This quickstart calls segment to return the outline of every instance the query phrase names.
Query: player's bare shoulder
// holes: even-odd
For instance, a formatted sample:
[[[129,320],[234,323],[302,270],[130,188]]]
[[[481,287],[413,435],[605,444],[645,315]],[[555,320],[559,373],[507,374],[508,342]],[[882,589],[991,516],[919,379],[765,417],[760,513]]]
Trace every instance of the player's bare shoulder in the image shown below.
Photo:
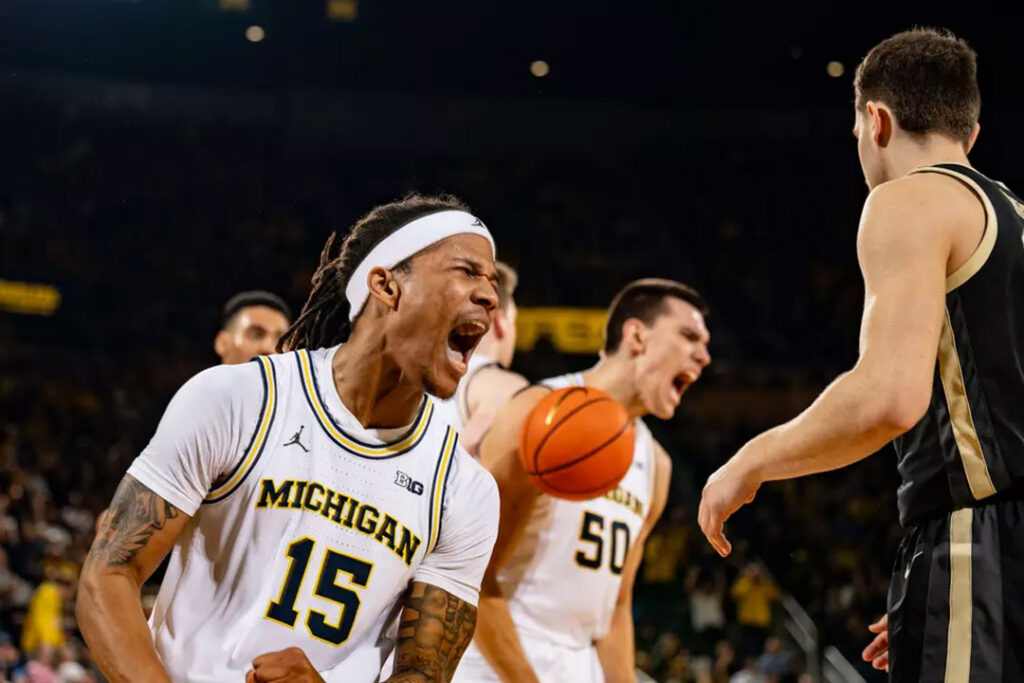
[[[904,223],[935,226],[940,225],[956,225],[968,221],[984,225],[985,211],[980,194],[969,186],[970,179],[960,179],[947,173],[927,172],[922,171],[909,174],[882,184],[873,189],[866,200],[861,222],[861,229],[892,219],[898,219]],[[875,220],[866,221],[869,216]]]
[[[484,437],[479,448],[480,463],[496,476],[500,484],[510,477],[516,480],[527,481],[519,464],[518,453],[519,436],[522,426],[532,410],[543,397],[550,393],[550,389],[542,385],[529,385],[517,394],[504,406],[497,413],[489,431]]]
[[[984,195],[971,187],[969,178],[962,179],[945,172],[920,172],[913,173],[880,185],[871,192],[865,204],[858,233],[858,250],[862,259],[871,257],[874,252],[887,252],[904,247],[915,253],[921,245],[940,250],[947,261],[947,272],[951,271],[968,258],[981,241],[986,225],[986,212]]]
[[[543,397],[550,393],[551,389],[543,385],[536,384],[527,386],[513,396],[511,400],[497,412],[489,434],[484,440],[482,448],[489,443],[494,443],[500,439],[505,440],[511,435],[515,437],[514,443],[518,443],[518,433],[523,423],[531,411]]]
[[[496,365],[480,368],[475,379],[481,380],[471,384],[469,390],[470,394],[469,398],[472,403],[477,393],[483,394],[489,392],[502,392],[513,395],[530,386],[528,380],[521,375],[511,370]]]

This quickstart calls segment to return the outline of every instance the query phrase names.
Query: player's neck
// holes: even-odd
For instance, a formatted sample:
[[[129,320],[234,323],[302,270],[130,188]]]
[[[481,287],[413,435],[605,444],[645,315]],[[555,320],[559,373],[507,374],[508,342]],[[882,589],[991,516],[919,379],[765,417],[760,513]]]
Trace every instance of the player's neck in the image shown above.
[[[894,148],[890,160],[890,177],[895,179],[902,177],[922,167],[946,163],[953,163],[969,165],[967,154],[962,144],[941,135],[930,135],[923,144],[917,140],[906,138],[894,142]]]
[[[645,411],[638,395],[632,364],[615,355],[604,357],[591,369],[582,373],[584,384],[595,387],[607,393],[624,406],[632,419],[645,415]]]
[[[398,367],[381,350],[380,346],[364,335],[354,335],[347,343],[341,346],[334,355],[331,365],[334,388],[337,392],[342,403],[364,428],[394,428],[408,425],[414,420],[423,400],[424,393],[422,387],[409,381]]]

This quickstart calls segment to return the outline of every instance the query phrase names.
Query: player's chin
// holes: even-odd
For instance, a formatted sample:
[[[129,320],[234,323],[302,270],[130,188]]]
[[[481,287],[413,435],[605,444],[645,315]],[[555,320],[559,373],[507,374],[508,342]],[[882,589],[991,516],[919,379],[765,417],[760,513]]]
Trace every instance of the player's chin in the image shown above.
[[[460,380],[464,373],[459,371],[447,363],[442,363],[441,367],[433,369],[424,375],[424,387],[426,392],[441,399],[447,399],[452,397],[456,391]]]
[[[676,407],[673,405],[664,405],[658,407],[656,410],[652,411],[652,415],[659,419],[668,420],[674,416]]]
[[[660,419],[667,420],[673,417],[680,403],[681,397],[672,392],[659,396],[655,404],[654,409],[651,410],[651,414]]]

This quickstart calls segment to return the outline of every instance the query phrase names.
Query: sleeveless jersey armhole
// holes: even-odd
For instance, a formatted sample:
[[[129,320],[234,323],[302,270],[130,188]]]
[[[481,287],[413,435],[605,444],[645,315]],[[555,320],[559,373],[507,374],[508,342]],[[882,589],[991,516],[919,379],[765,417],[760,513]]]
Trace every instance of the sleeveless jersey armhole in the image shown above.
[[[222,501],[238,489],[259,461],[265,448],[268,434],[273,426],[278,400],[276,370],[273,362],[267,357],[261,356],[251,361],[259,364],[264,390],[263,401],[258,419],[248,444],[237,463],[229,472],[219,479],[204,500],[202,504],[212,504]]]
[[[982,204],[986,216],[983,234],[979,243],[967,260],[946,277],[945,284],[946,293],[951,292],[964,284],[980,271],[990,256],[995,245],[998,231],[998,222],[996,213],[989,197],[975,180],[967,175],[946,167],[934,166],[929,166],[916,169],[911,173],[934,173],[946,175],[958,181],[972,191]]]
[[[428,542],[426,548],[425,556],[433,552],[440,535],[447,484],[455,454],[459,436],[456,430],[448,426],[444,437],[432,480],[432,484],[430,500],[430,514],[428,532]]]

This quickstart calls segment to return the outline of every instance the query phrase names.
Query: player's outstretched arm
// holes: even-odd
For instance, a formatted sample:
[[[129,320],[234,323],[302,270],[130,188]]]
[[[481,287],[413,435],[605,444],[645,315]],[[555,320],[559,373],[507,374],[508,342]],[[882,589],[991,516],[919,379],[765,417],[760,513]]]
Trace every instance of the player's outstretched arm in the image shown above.
[[[490,471],[497,484],[500,497],[500,514],[497,539],[482,583],[479,606],[480,618],[475,642],[486,659],[497,671],[504,681],[530,683],[538,680],[528,660],[497,578],[498,572],[508,559],[528,520],[539,492],[530,482],[519,461],[518,448],[521,427],[532,408],[549,390],[543,387],[532,387],[521,392],[498,413],[480,448],[481,463]]]
[[[661,446],[655,442],[655,476],[654,491],[650,509],[635,543],[630,547],[626,560],[611,626],[608,633],[595,644],[606,683],[636,683],[635,657],[635,641],[632,598],[636,576],[643,558],[646,541],[663,512],[667,501],[671,476],[671,459]]]
[[[858,255],[865,283],[865,305],[861,327],[860,356],[854,368],[834,381],[809,408],[791,421],[757,436],[709,478],[703,493],[698,520],[703,532],[721,555],[726,556],[732,548],[722,533],[723,522],[742,505],[752,500],[761,482],[795,477],[844,467],[873,453],[917,423],[929,405],[945,302],[945,280],[954,231],[978,216],[965,212],[981,208],[957,201],[948,179],[921,175],[901,179],[876,187],[866,203],[858,234]]]
[[[386,683],[446,683],[450,681],[462,656],[472,639],[477,620],[477,609],[473,605],[438,587],[422,582],[414,582],[410,588],[400,620],[393,673]]]
[[[143,612],[140,595],[141,586],[168,553],[190,517],[151,491],[130,475],[126,475],[122,480],[107,511],[103,514],[97,534],[82,571],[76,608],[78,623],[94,659],[111,683],[150,681],[157,683],[170,680],[159,659]]]

